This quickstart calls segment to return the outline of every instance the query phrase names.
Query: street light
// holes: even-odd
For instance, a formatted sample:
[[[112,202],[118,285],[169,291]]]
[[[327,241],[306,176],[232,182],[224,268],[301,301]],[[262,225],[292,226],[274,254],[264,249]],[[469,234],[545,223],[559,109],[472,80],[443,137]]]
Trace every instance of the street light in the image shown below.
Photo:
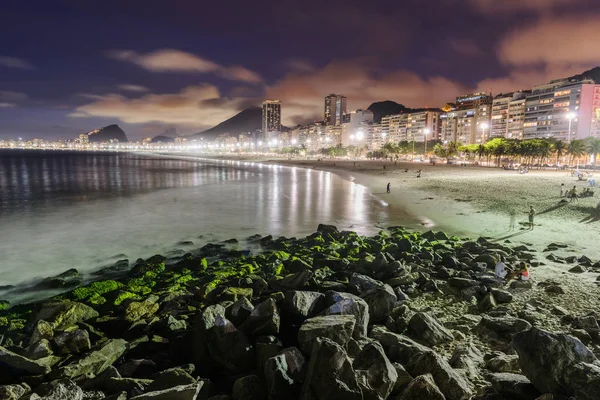
[[[424,137],[424,154],[426,157],[427,153],[427,135],[432,131],[428,128],[424,128],[426,129],[423,129]]]
[[[576,119],[576,114],[574,112],[570,112],[566,114],[566,118],[568,119],[568,143],[572,142],[571,141],[571,129],[572,121],[575,117]]]
[[[482,129],[483,133],[482,143],[485,143],[486,139],[486,129],[490,128],[489,127],[489,124],[485,122],[484,122],[480,124],[480,125]]]

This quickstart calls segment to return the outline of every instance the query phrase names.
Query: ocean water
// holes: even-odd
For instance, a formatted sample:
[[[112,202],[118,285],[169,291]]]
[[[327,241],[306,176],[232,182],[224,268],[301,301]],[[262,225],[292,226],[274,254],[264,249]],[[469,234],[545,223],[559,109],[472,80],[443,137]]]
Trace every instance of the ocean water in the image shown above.
[[[75,268],[83,272],[90,272],[113,263],[118,259],[127,258],[131,261],[177,250],[188,251],[208,243],[233,238],[243,239],[254,234],[300,237],[314,232],[319,223],[334,224],[341,229],[355,230],[362,234],[376,233],[380,228],[393,224],[414,223],[403,210],[392,209],[375,194],[370,193],[367,188],[328,172],[247,162],[213,161],[192,157],[157,156],[126,153],[87,153],[81,152],[0,150],[0,285],[22,285]],[[181,241],[192,241],[194,245],[180,245]]]

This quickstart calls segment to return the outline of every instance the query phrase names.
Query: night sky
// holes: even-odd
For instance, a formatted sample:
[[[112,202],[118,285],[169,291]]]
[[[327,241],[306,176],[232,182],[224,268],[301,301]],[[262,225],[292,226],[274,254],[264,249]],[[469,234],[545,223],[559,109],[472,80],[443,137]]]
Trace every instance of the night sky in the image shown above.
[[[323,97],[329,93],[345,93],[350,109],[367,107],[371,102],[390,99],[411,107],[440,107],[458,95],[477,90],[500,92],[527,88],[552,79],[573,75],[600,64],[600,1],[588,0],[350,0],[304,1],[110,0],[2,0],[0,7],[0,137],[70,138],[98,127],[118,122],[132,139],[159,134],[174,126],[182,135],[201,131],[268,97],[283,101],[283,123],[289,126],[323,118]]]

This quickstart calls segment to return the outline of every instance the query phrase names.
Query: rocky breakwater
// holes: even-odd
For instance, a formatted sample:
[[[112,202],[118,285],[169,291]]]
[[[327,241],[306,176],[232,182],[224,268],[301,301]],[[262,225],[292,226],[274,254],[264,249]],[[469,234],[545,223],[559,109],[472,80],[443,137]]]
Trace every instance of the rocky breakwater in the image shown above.
[[[371,237],[362,237],[353,232],[340,232],[333,226],[320,225],[317,232],[303,239],[252,237],[265,250],[254,257],[232,248],[232,243],[209,245],[173,260],[158,256],[105,270],[121,277],[98,281],[36,304],[10,306],[0,302],[0,399],[167,399],[171,400],[338,399],[376,400],[559,399],[570,395],[582,400],[599,398],[600,378],[598,313],[578,315],[532,296],[561,296],[541,289],[543,282],[514,282],[508,288],[494,278],[493,267],[501,255],[509,263],[526,262],[543,267],[526,247],[512,248],[485,240],[463,241],[440,232],[413,233],[396,226]],[[562,333],[549,332],[547,327],[557,327]]]

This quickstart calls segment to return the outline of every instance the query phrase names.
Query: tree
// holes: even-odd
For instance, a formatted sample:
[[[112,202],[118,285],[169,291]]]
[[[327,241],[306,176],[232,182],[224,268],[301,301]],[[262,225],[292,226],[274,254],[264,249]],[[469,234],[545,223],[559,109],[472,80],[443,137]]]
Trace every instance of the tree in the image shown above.
[[[571,163],[573,163],[574,159],[582,156],[586,154],[587,154],[586,149],[585,143],[581,140],[573,140],[568,144],[567,154],[571,156]]]
[[[559,159],[566,153],[568,147],[566,142],[557,140],[553,140],[552,143],[552,149],[556,155],[556,161],[557,165],[559,163]]]
[[[437,157],[442,158],[447,158],[448,156],[448,149],[443,147],[440,143],[434,145],[433,152]]]
[[[587,153],[594,157],[594,170],[596,169],[598,154],[600,154],[600,139],[591,137],[587,138],[586,141]]]

